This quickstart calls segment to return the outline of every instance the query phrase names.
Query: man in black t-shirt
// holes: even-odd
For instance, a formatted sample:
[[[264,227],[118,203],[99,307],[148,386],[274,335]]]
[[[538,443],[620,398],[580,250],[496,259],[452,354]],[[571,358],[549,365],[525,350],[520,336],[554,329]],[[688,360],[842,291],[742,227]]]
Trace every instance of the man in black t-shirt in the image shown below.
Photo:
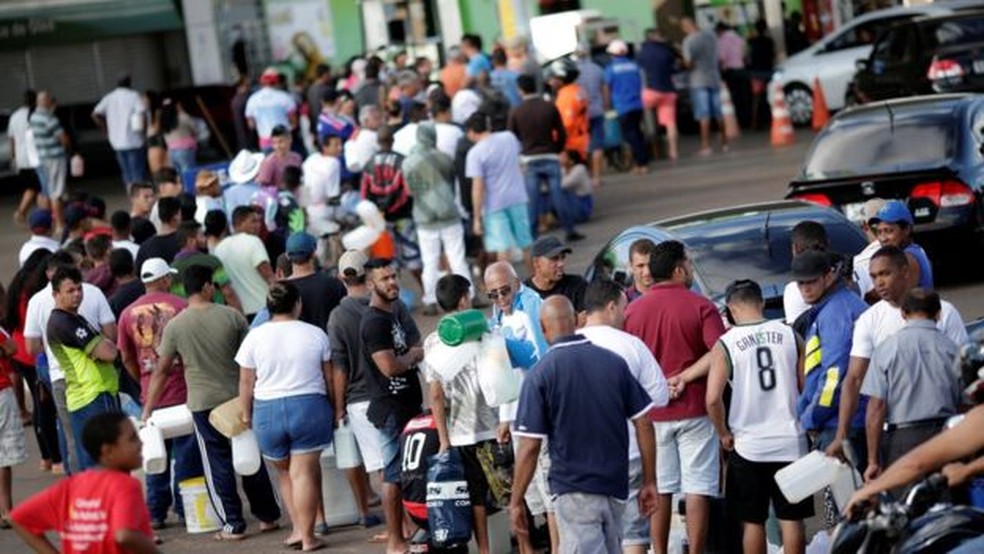
[[[581,276],[564,273],[567,255],[573,251],[557,238],[552,236],[542,236],[533,244],[532,249],[533,275],[523,283],[528,287],[539,294],[541,298],[545,299],[553,295],[561,295],[567,297],[579,313],[584,311],[583,301],[586,288],[586,282]]]
[[[370,395],[368,418],[381,432],[384,469],[384,505],[387,527],[389,552],[404,552],[407,546],[402,534],[401,474],[399,437],[406,423],[421,412],[422,396],[417,365],[423,358],[423,350],[420,345],[420,334],[415,325],[404,326],[393,312],[393,306],[399,299],[398,276],[390,260],[369,260],[365,267],[371,294],[370,305],[361,322],[360,333],[363,346],[362,353],[367,362],[366,382]]]
[[[305,232],[298,232],[290,235],[286,242],[286,254],[291,263],[292,270],[289,281],[298,288],[302,302],[300,320],[326,330],[330,314],[348,293],[340,280],[317,268],[315,258],[317,238]]]
[[[181,248],[177,238],[177,230],[181,220],[181,203],[179,199],[174,197],[169,197],[158,200],[158,212],[161,222],[157,234],[144,241],[140,246],[134,262],[136,268],[142,267],[143,262],[148,259],[157,257],[171,263]]]

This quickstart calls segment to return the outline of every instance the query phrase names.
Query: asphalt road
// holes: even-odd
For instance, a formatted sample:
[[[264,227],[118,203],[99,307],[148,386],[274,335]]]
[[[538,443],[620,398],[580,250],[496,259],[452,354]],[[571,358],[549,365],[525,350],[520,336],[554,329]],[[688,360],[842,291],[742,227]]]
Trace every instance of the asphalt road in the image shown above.
[[[569,271],[582,272],[607,240],[628,226],[705,210],[783,198],[786,183],[796,172],[811,138],[810,133],[800,132],[794,146],[776,150],[768,146],[766,134],[749,135],[736,142],[729,153],[699,159],[694,155],[698,146],[690,139],[685,140],[681,148],[684,158],[674,164],[658,162],[650,174],[643,176],[609,176],[596,195],[594,220],[580,229],[588,238],[577,245],[569,260]],[[940,288],[946,298],[956,305],[967,321],[984,315],[984,285],[951,275],[950,282]],[[0,226],[0,281],[8,283],[17,267],[17,252],[27,233],[9,223]],[[38,471],[36,450],[33,439],[28,439],[32,454],[30,462],[14,469],[14,497],[20,499],[52,482],[51,476]],[[201,551],[228,551],[231,547],[200,537],[190,536],[174,528],[163,531],[165,550],[174,552]],[[341,552],[363,552],[371,549],[365,544],[369,531],[349,530],[329,534],[327,541],[333,550]],[[78,185],[104,197],[111,210],[124,207],[126,201],[120,184],[115,182],[85,182]],[[276,551],[286,532],[253,537],[234,548],[242,552]],[[11,532],[0,531],[0,552],[18,552],[23,550]],[[16,198],[6,195],[0,199],[3,221],[9,222]],[[433,329],[436,319],[421,321],[422,328]],[[383,551],[380,546],[370,550]]]

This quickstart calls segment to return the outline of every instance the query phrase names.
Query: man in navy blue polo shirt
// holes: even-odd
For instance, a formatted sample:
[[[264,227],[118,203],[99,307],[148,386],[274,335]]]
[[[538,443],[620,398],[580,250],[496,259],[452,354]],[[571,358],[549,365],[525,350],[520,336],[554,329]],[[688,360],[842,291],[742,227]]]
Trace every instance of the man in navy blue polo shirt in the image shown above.
[[[560,534],[560,552],[621,552],[621,518],[628,492],[628,434],[625,420],[632,420],[642,456],[643,483],[638,500],[641,512],[647,516],[655,510],[658,497],[655,485],[655,434],[647,414],[653,405],[651,398],[632,375],[622,357],[595,345],[575,332],[577,315],[567,297],[553,296],[544,301],[540,314],[541,324],[551,348],[535,366],[523,385],[513,434],[520,439],[509,514],[516,534],[525,537],[528,533],[523,497],[532,479],[542,440],[547,439],[551,463],[549,482]]]

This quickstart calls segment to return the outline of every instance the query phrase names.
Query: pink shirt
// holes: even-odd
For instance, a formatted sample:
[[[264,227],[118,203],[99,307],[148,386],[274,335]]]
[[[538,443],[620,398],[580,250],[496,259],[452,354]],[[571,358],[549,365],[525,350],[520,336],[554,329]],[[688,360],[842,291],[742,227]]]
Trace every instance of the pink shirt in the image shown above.
[[[135,357],[140,368],[141,403],[146,402],[146,394],[149,389],[151,373],[156,366],[159,358],[157,352],[166,325],[179,313],[187,307],[186,301],[170,293],[149,293],[142,296],[120,314],[118,329],[117,346],[121,353],[125,352]],[[162,395],[155,406],[159,408],[182,404],[186,403],[187,391],[183,371],[183,365],[179,357],[175,361],[165,383]]]
[[[291,166],[300,168],[303,162],[301,156],[295,152],[292,151],[287,153],[283,158],[273,153],[269,154],[262,163],[256,182],[262,186],[279,188],[282,182],[283,172],[284,168]]]
[[[729,30],[718,36],[718,57],[722,69],[744,69],[744,59],[745,41],[734,31]]]

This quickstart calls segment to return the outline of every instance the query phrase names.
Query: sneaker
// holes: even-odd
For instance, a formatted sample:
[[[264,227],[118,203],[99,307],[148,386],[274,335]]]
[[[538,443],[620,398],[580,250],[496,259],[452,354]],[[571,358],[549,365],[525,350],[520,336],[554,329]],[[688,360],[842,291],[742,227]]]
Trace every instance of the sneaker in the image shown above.
[[[566,237],[566,242],[575,242],[580,241],[586,238],[585,235],[579,233],[575,231],[567,234]]]
[[[360,519],[358,523],[362,527],[366,529],[374,527],[382,524],[382,520],[376,515],[372,514],[369,514],[364,517]]]
[[[329,528],[326,522],[322,522],[316,524],[314,528],[314,536],[326,536],[329,532]]]

